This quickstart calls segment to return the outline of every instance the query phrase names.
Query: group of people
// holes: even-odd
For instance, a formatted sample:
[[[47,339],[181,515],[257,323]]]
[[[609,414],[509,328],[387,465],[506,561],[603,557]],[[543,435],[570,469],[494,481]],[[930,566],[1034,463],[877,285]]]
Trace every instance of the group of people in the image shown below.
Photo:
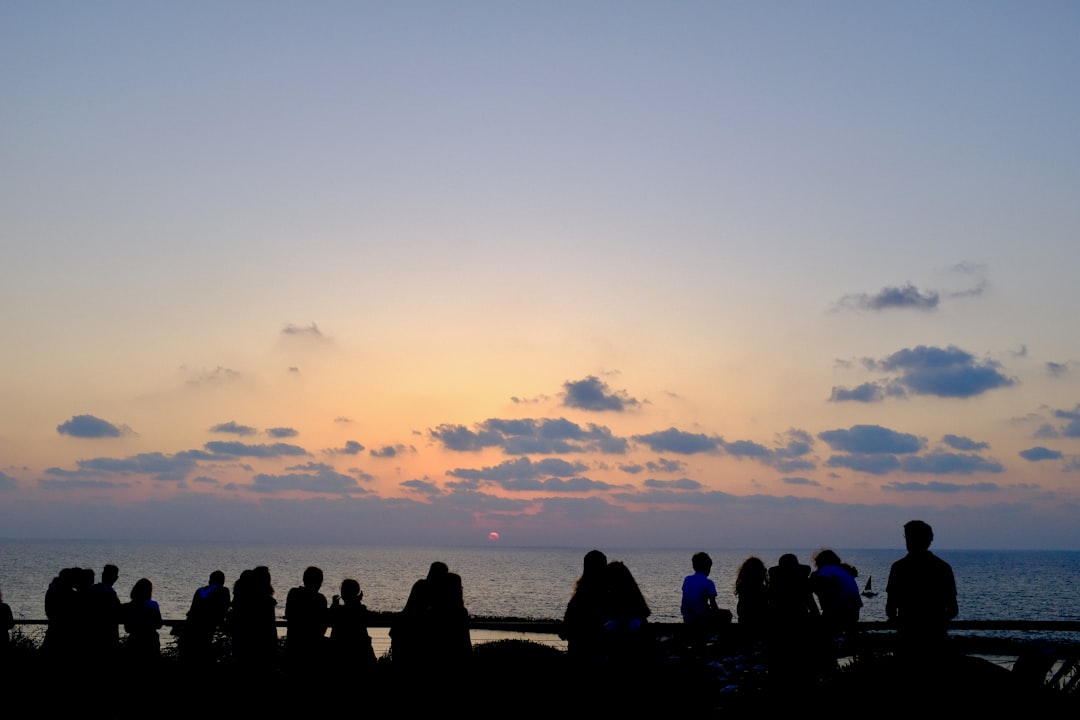
[[[781,662],[832,649],[853,637],[862,604],[855,569],[830,549],[815,554],[813,569],[788,552],[771,569],[758,557],[747,558],[738,571],[734,589],[739,637],[749,649],[763,648]],[[162,620],[149,579],[139,579],[131,589],[129,602],[121,603],[114,588],[120,570],[110,563],[97,583],[93,569],[66,568],[51,582],[44,601],[49,623],[43,646],[47,656],[59,660],[70,658],[127,659],[138,665],[159,657]],[[277,602],[267,566],[242,571],[230,594],[221,570],[211,573],[208,584],[195,591],[185,623],[174,629],[181,659],[197,666],[216,662],[214,638],[221,631],[230,638],[233,660],[241,667],[264,668],[278,661]],[[562,633],[574,661],[632,661],[653,651],[648,622],[651,611],[628,567],[595,549],[585,555],[583,570],[566,609]],[[334,668],[351,673],[376,664],[368,628],[369,616],[358,581],[346,578],[330,604],[321,592],[323,573],[317,566],[305,569],[301,585],[288,591],[284,612],[286,622],[285,663],[298,673]],[[927,523],[915,520],[904,525],[908,555],[893,564],[888,582],[886,612],[899,631],[898,653],[923,653],[944,641],[946,624],[957,615],[956,585],[950,565],[929,551],[934,533]],[[470,655],[469,615],[464,603],[461,578],[441,562],[433,562],[426,577],[417,580],[390,630],[395,667],[454,667]],[[698,552],[690,559],[694,572],[683,580],[681,610],[687,642],[702,646],[726,631],[734,615],[718,606],[716,585],[709,577],[713,562],[707,553]],[[4,644],[12,622],[10,610],[0,602]],[[127,643],[120,645],[119,625],[127,632]]]
[[[112,661],[119,651],[119,625],[123,625],[128,637],[126,649],[129,658],[134,664],[157,655],[159,646],[158,631],[163,625],[159,606],[152,598],[152,583],[146,578],[139,579],[131,589],[128,602],[122,604],[114,588],[120,574],[116,565],[108,564],[102,571],[100,582],[95,582],[95,573],[93,569],[74,567],[62,569],[50,584],[45,597],[45,610],[49,623],[42,648],[48,655],[59,660],[91,658],[97,661]]]
[[[690,558],[694,572],[683,580],[680,610],[684,623],[683,639],[687,645],[700,648],[723,635],[735,636],[747,651],[764,650],[781,665],[834,657],[839,646],[853,642],[862,605],[856,569],[828,548],[814,554],[814,568],[800,563],[796,554],[782,554],[774,567],[768,567],[759,557],[749,556],[738,570],[734,588],[738,626],[733,633],[729,627],[734,614],[718,606],[716,585],[709,577],[713,563],[708,553],[698,552]],[[571,657],[586,660],[622,658],[646,645],[648,636],[642,631],[650,611],[629,570],[620,562],[608,562],[602,551],[594,550],[585,555],[583,572],[565,612],[563,633]],[[950,565],[929,551],[934,532],[926,522],[915,520],[904,525],[908,555],[891,566],[886,613],[898,629],[898,654],[931,652],[945,640],[946,623],[957,615],[956,585]]]

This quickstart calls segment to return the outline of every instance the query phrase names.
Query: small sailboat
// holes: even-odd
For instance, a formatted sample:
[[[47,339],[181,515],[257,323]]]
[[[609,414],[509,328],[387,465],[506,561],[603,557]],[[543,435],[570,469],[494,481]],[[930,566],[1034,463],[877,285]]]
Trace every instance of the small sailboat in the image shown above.
[[[872,590],[872,576],[869,576],[866,583],[863,591],[861,594],[863,597],[870,598],[877,596],[879,594]]]

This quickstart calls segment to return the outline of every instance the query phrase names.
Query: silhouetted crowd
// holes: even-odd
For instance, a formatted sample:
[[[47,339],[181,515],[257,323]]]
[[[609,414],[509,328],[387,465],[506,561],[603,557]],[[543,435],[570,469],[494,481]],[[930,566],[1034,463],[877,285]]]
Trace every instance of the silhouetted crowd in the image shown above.
[[[854,650],[861,602],[856,570],[828,548],[815,554],[813,569],[791,554],[783,554],[772,568],[755,556],[744,560],[734,585],[735,613],[718,607],[710,555],[700,551],[691,558],[693,572],[683,580],[680,610],[684,621],[665,654],[649,622],[651,611],[628,566],[595,549],[585,555],[583,570],[568,604],[562,626],[570,666],[631,681],[674,652],[703,659],[718,651],[765,656],[776,675],[809,675],[835,661],[839,649]],[[322,592],[323,571],[308,566],[299,585],[287,593],[284,610],[286,633],[282,650],[277,630],[277,602],[269,568],[261,566],[242,571],[230,591],[220,570],[210,574],[208,582],[194,592],[185,621],[173,627],[179,661],[195,677],[208,677],[226,665],[235,676],[257,685],[280,672],[298,689],[317,683],[344,688],[361,681],[378,665],[368,630],[370,617],[358,581],[346,578],[329,604]],[[162,619],[150,579],[136,580],[125,603],[114,590],[120,571],[112,564],[105,566],[97,583],[93,569],[65,568],[51,582],[44,598],[48,625],[41,654],[55,672],[102,683],[119,671],[132,685],[151,684],[160,658]],[[396,674],[443,683],[467,669],[472,649],[461,578],[441,562],[432,563],[427,576],[415,581],[405,605],[392,622],[390,658]],[[935,652],[945,640],[946,623],[957,614],[955,583],[950,566],[928,551],[933,535],[928,524],[916,520],[904,526],[909,555],[893,564],[889,579],[887,613],[899,629],[901,653]],[[13,625],[10,608],[0,601],[0,656],[8,655],[8,632]]]

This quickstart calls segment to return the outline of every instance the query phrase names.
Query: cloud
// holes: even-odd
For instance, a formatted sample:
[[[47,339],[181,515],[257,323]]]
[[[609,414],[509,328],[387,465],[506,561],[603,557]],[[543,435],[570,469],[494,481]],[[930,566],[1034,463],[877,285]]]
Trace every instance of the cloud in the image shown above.
[[[1003,375],[999,370],[1000,364],[991,360],[978,361],[969,353],[951,345],[945,349],[920,345],[914,348],[901,350],[876,363],[870,362],[875,366],[886,371],[899,371],[900,375],[895,381],[912,394],[945,397],[965,398],[979,395],[994,388],[1011,386],[1016,383],[1015,379]]]
[[[781,482],[785,484],[794,485],[821,487],[821,483],[804,477],[787,477],[781,478]]]
[[[55,427],[58,433],[72,437],[87,438],[114,438],[119,437],[125,433],[125,429],[92,415],[85,414],[74,416],[69,420]]]
[[[684,432],[672,427],[666,430],[631,437],[636,442],[643,443],[655,452],[670,452],[686,455],[700,453],[716,453],[722,447],[723,439],[717,436],[708,436],[704,434]]]
[[[629,446],[625,439],[614,436],[608,428],[590,423],[584,427],[563,418],[553,419],[489,419],[476,425],[474,431],[462,425],[443,424],[428,432],[432,439],[442,444],[446,449],[461,452],[474,452],[489,447],[500,447],[507,455],[544,454],[563,454],[596,451],[607,454],[624,454]]]
[[[1072,410],[1054,410],[1054,417],[1059,419],[1069,421],[1058,429],[1060,435],[1064,437],[1075,438],[1080,437],[1080,405],[1078,405]]]
[[[987,459],[975,454],[968,454],[934,451],[922,456],[912,456],[903,458],[900,462],[900,469],[905,472],[923,474],[951,474],[964,475],[979,472],[1000,473],[1005,470],[1000,463]]]
[[[621,412],[639,405],[639,401],[631,397],[624,391],[611,391],[608,385],[595,376],[589,376],[579,381],[568,381],[564,383],[563,406],[592,411],[610,411]]]
[[[76,490],[87,489],[96,490],[100,489],[104,490],[128,487],[130,483],[122,482],[117,482],[100,479],[76,477],[67,479],[51,478],[42,478],[38,480],[38,486],[48,490]]]
[[[846,430],[840,429],[821,432],[818,437],[836,451],[866,454],[898,454],[915,453],[921,450],[926,443],[923,439],[911,434],[897,432],[878,425],[855,425]]]
[[[639,474],[645,470],[645,466],[636,463],[634,464],[627,464],[619,465],[618,468],[623,472],[630,474]]]
[[[331,450],[330,452],[351,455],[356,455],[362,452],[366,447],[357,441],[350,440],[345,443],[343,448]]]
[[[694,491],[699,490],[704,486],[699,482],[685,477],[674,480],[666,480],[648,479],[643,482],[644,487],[654,489],[664,489]]]
[[[393,458],[405,452],[414,452],[415,448],[401,444],[387,445],[377,449],[375,448],[371,449],[370,453],[372,457],[381,458]]]
[[[1052,377],[1058,378],[1066,375],[1069,370],[1069,363],[1046,362],[1045,367],[1047,374]]]
[[[310,463],[286,468],[287,473],[278,475],[270,474],[259,474],[254,477],[250,489],[255,492],[272,494],[280,492],[295,491],[323,494],[341,494],[350,495],[367,493],[368,491],[360,487],[354,478],[337,472],[330,466],[320,463]]]
[[[81,470],[97,473],[126,475],[133,474],[147,475],[163,481],[182,481],[196,469],[198,460],[208,458],[205,454],[198,451],[187,451],[171,455],[156,452],[139,454],[125,458],[109,458],[101,457],[76,461]]]
[[[895,482],[886,484],[882,486],[884,490],[896,492],[929,492],[947,494],[952,494],[962,492],[996,492],[1001,489],[999,485],[987,482],[970,484],[966,485],[933,481],[928,483],[908,482]]]
[[[234,421],[223,422],[210,428],[209,432],[224,434],[232,434],[240,436],[249,436],[257,433],[257,429],[253,427],[239,424]]]
[[[989,443],[983,442],[977,442],[969,438],[952,434],[947,434],[942,437],[942,442],[956,450],[967,451],[977,451],[989,448]]]
[[[241,377],[241,373],[235,370],[221,366],[218,366],[212,370],[190,370],[185,366],[181,366],[181,372],[188,375],[185,384],[193,387],[205,385],[221,385],[227,383],[238,381]]]
[[[872,382],[866,382],[854,388],[849,388],[838,386],[833,386],[829,400],[831,402],[856,402],[869,403],[882,401],[885,397],[885,392],[883,388],[880,384]]]
[[[352,422],[350,418],[343,416],[337,416],[333,422],[337,424],[348,424]]]
[[[284,325],[281,331],[282,335],[287,337],[304,338],[320,341],[327,341],[328,339],[319,329],[315,322],[305,326],[299,326],[289,323]]]
[[[653,472],[662,472],[671,473],[682,472],[686,466],[682,461],[661,458],[656,461],[650,461],[646,463],[646,468]]]
[[[900,287],[884,287],[878,293],[871,295],[863,293],[845,295],[838,303],[838,307],[854,310],[877,311],[898,308],[907,308],[925,311],[931,311],[937,309],[940,299],[939,293],[933,291],[921,292],[913,284],[909,283]]]
[[[571,463],[559,458],[547,458],[535,462],[526,457],[508,460],[496,466],[485,467],[479,470],[459,468],[447,471],[447,475],[465,480],[463,484],[453,484],[459,488],[476,488],[481,482],[492,482],[509,491],[561,491],[580,492],[594,490],[606,490],[615,487],[608,483],[577,476],[588,467],[582,463]]]
[[[10,490],[18,488],[18,481],[13,477],[0,470],[0,490]]]
[[[1055,460],[1063,458],[1063,452],[1040,446],[1036,446],[1019,452],[1019,455],[1026,460],[1034,462],[1045,460]]]
[[[207,451],[216,455],[223,455],[241,457],[271,458],[275,457],[308,455],[307,451],[298,446],[285,443],[274,443],[269,445],[261,444],[256,445],[237,442],[212,441],[203,444]]]
[[[437,484],[429,480],[413,479],[399,483],[399,485],[413,492],[426,496],[439,496],[445,493],[440,489]]]
[[[854,453],[852,454],[831,456],[825,463],[826,467],[839,468],[845,468],[864,473],[882,475],[899,469],[901,461],[893,454],[872,454]]]
[[[292,428],[286,427],[277,427],[273,428],[268,428],[265,432],[270,436],[277,439],[295,437],[299,435],[298,431]]]

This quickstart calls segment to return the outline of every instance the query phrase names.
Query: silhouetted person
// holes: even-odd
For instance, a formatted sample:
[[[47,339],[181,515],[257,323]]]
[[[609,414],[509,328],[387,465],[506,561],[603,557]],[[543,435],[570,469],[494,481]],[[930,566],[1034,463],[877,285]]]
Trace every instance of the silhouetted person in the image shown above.
[[[272,668],[276,661],[278,643],[275,612],[276,602],[268,568],[260,566],[250,570],[244,570],[234,585],[232,606],[227,621],[231,636],[234,660],[246,671],[256,673]]]
[[[325,636],[328,625],[327,600],[320,590],[324,579],[322,570],[312,565],[303,572],[303,585],[290,590],[286,600],[285,617],[287,622],[286,645],[286,653],[294,669],[306,672],[316,670],[323,659]]]
[[[2,602],[2,592],[0,592],[0,658],[6,659],[10,644],[9,633],[15,626],[12,612],[10,608],[7,604]]]
[[[576,583],[574,592],[565,610],[562,636],[567,642],[568,656],[576,662],[590,663],[601,660],[604,655],[604,648],[607,594],[605,578],[607,559],[603,552],[594,549],[584,556],[583,573]]]
[[[817,569],[811,576],[811,587],[821,607],[821,620],[823,628],[829,639],[837,642],[842,638],[853,639],[862,603],[858,586],[855,580],[857,572],[853,567],[842,562],[837,554],[830,549],[824,549],[815,554],[814,561]]]
[[[63,568],[50,584],[45,596],[45,611],[48,622],[43,648],[47,656],[52,662],[64,664],[71,662],[79,644],[78,630],[79,626],[76,594],[77,576],[82,570],[78,568]]]
[[[423,661],[426,639],[430,626],[431,609],[434,597],[436,583],[449,573],[448,566],[444,562],[436,561],[431,564],[427,576],[416,581],[411,590],[405,606],[394,621],[389,633],[392,640],[391,655],[395,666],[399,668],[409,668]]]
[[[194,593],[190,607],[186,615],[186,621],[179,637],[179,653],[185,661],[201,665],[213,664],[214,659],[213,642],[216,631],[223,626],[231,604],[230,590],[225,585],[225,576],[221,570],[212,572],[207,585],[200,588]]]
[[[460,670],[470,657],[472,648],[469,626],[469,615],[464,603],[462,580],[457,573],[447,573],[433,581],[432,598],[427,626],[428,632],[424,642],[430,661],[441,670]]]
[[[341,583],[340,596],[335,595],[328,611],[328,617],[331,630],[330,639],[331,655],[335,664],[335,673],[346,678],[370,669],[375,665],[376,659],[368,629],[368,610],[362,601],[363,595],[358,582],[353,579],[346,579]]]
[[[160,644],[158,631],[163,625],[158,603],[152,600],[152,583],[147,578],[142,578],[135,583],[130,593],[130,601],[121,608],[125,631],[128,635],[126,647],[127,654],[134,667],[138,667],[141,663],[156,661],[160,656]]]
[[[956,583],[951,566],[930,552],[929,548],[933,540],[933,530],[926,522],[915,520],[904,525],[905,542],[909,554],[892,565],[888,581],[886,612],[890,620],[896,624],[898,635],[898,652],[903,655],[932,655],[939,652],[947,640],[946,624],[958,614]]]
[[[652,637],[647,622],[651,612],[630,570],[619,560],[608,564],[606,574],[608,596],[605,626],[608,659],[619,664],[633,663],[645,659],[652,651]]]
[[[107,564],[103,569],[100,582],[92,586],[90,593],[89,612],[89,638],[92,655],[96,662],[111,662],[119,646],[119,624],[121,620],[121,603],[113,586],[119,577],[117,565]]]
[[[687,634],[687,641],[696,645],[705,642],[719,631],[720,619],[720,611],[716,603],[717,591],[714,583],[709,577],[713,563],[710,556],[705,551],[693,554],[691,560],[694,573],[685,577],[682,586],[680,610]]]
[[[807,565],[800,564],[796,555],[787,552],[779,558],[778,564],[768,570],[769,620],[768,648],[774,677],[782,685],[811,680],[806,669],[813,655],[815,638],[815,626],[820,614],[813,597],[810,585],[811,568]]]
[[[741,636],[749,650],[764,640],[768,624],[768,581],[767,570],[764,562],[755,556],[751,556],[744,561],[738,570],[734,592],[738,599],[736,608]]]

